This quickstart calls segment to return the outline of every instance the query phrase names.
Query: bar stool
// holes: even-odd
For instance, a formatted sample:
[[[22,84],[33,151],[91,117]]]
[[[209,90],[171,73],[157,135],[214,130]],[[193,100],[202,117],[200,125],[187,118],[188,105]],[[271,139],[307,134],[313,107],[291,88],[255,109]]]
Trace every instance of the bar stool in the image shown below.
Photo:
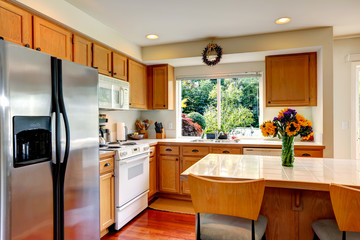
[[[265,187],[265,183],[264,179],[245,181],[219,181],[197,176],[190,174],[188,178],[190,190],[194,208],[196,213],[196,239],[206,240],[210,239],[225,240],[254,240],[265,239],[265,232],[267,224],[267,218],[259,214],[262,203]]]
[[[347,240],[360,239],[360,190],[340,185],[334,184],[330,184],[330,195],[331,201],[335,216],[335,219],[323,219],[313,222],[312,227],[314,231],[314,239],[329,240]]]

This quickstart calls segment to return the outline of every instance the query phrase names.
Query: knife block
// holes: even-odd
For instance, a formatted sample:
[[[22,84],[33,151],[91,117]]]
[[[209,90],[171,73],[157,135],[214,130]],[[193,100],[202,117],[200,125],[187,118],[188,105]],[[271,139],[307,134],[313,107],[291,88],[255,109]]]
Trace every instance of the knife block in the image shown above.
[[[164,129],[162,128],[161,130],[163,131],[160,133],[156,133],[156,139],[162,139],[166,138]]]

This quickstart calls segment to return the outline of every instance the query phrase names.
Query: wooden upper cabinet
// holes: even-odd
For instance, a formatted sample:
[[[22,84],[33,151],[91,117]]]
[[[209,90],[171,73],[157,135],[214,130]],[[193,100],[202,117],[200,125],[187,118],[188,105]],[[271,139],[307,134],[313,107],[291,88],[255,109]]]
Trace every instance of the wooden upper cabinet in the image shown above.
[[[109,76],[113,75],[112,74],[112,70],[111,69],[112,65],[111,56],[111,50],[110,50],[107,48],[94,43],[93,46],[93,67],[95,67],[97,68],[99,73],[102,74]]]
[[[112,55],[112,61],[113,67],[112,65],[113,73],[113,77],[116,78],[126,81],[127,81],[127,57],[115,52],[113,52]]]
[[[152,76],[152,109],[166,109],[173,110],[175,107],[175,91],[174,72],[174,68],[169,65],[160,65],[156,66],[151,66]]]
[[[92,61],[92,52],[91,50],[92,42],[84,38],[77,35],[73,35],[73,61],[80,64],[91,67]]]
[[[12,42],[21,45],[32,48],[32,23],[31,14],[23,10],[5,2],[0,1],[0,37],[3,37],[5,41]]]
[[[65,59],[71,61],[72,59],[72,33],[69,31],[54,24],[36,16],[34,16],[33,26],[34,32],[33,31],[34,37],[34,49],[41,51],[59,58]]]
[[[132,108],[143,109],[147,109],[147,94],[148,90],[146,74],[146,66],[133,60],[129,59],[128,64],[128,80],[130,84],[130,107]]]
[[[285,106],[317,106],[317,56],[315,51],[310,53],[306,53],[285,55],[267,56],[265,57],[266,65],[266,107]]]

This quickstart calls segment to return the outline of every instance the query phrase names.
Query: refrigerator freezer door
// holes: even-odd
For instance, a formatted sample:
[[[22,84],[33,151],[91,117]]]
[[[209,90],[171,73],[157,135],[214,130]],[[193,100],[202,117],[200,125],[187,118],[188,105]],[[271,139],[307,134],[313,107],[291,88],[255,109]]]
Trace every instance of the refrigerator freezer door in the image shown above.
[[[14,116],[25,116],[50,117],[51,97],[51,80],[50,57],[45,54],[13,44],[2,41],[0,41],[0,55],[1,61],[0,65],[1,99],[8,99],[8,113],[1,112],[1,147],[1,174],[2,189],[4,185],[9,188],[7,192],[2,195],[1,203],[4,210],[4,204],[8,204],[7,208],[11,210],[8,214],[8,221],[0,223],[2,226],[6,225],[8,237],[3,239],[23,240],[28,239],[48,240],[53,238],[53,200],[51,166],[50,159],[46,160],[30,165],[26,165],[14,168],[13,122]],[[35,129],[39,127],[36,121],[30,127]],[[2,174],[6,171],[6,177]],[[34,147],[37,143],[32,142]],[[33,151],[31,145],[29,150]]]
[[[98,98],[97,93],[98,77],[97,70],[63,60],[62,62],[63,84],[63,92],[66,111],[68,117],[70,128],[70,152],[65,177],[65,239],[88,240],[98,240],[100,236],[99,203],[99,162],[98,139]],[[62,150],[65,149],[65,135],[64,126],[62,126]]]

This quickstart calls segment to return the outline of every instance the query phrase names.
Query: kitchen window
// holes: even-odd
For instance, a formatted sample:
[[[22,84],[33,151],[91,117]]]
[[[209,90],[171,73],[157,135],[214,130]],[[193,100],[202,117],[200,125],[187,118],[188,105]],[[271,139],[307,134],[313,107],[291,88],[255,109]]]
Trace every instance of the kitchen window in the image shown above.
[[[178,85],[180,89],[179,94],[179,101],[181,112],[181,136],[200,136],[205,132],[207,133],[217,131],[231,133],[234,135],[253,136],[259,127],[260,117],[260,99],[261,81],[262,77],[261,73],[247,73],[228,76],[205,78],[188,77],[181,79]]]

